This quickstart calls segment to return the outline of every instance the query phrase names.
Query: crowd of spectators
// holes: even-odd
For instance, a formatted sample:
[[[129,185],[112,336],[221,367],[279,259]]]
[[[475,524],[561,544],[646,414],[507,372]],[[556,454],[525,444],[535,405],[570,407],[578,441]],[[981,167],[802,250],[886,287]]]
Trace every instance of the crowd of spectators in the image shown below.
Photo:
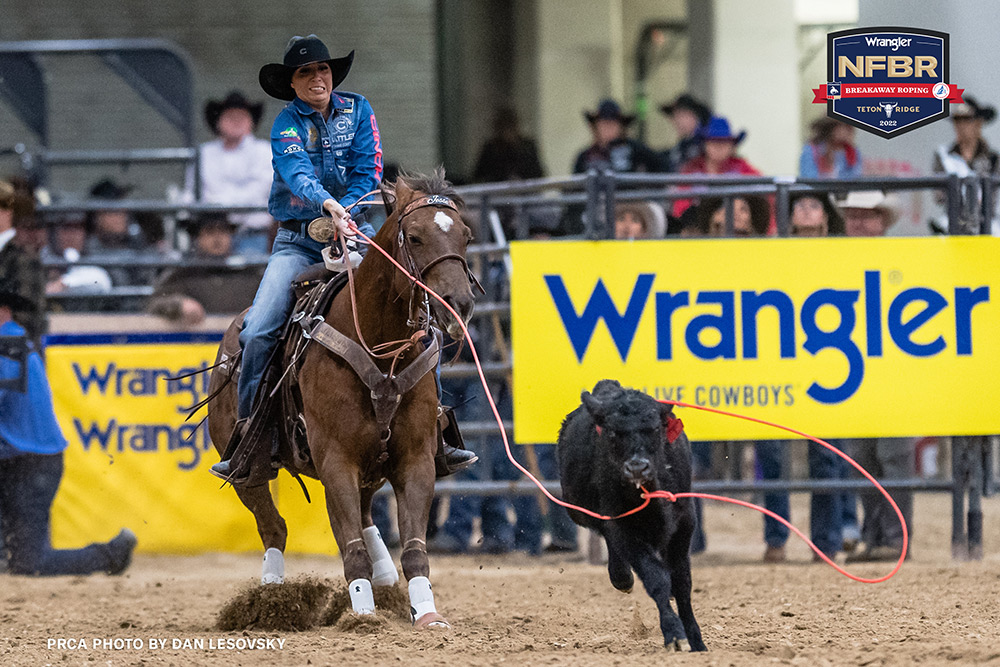
[[[7,300],[11,315],[37,342],[46,329],[43,296],[112,295],[117,288],[151,287],[145,311],[177,326],[197,326],[210,314],[235,313],[248,306],[260,281],[262,265],[243,261],[267,255],[278,224],[265,212],[216,213],[175,220],[117,207],[83,213],[53,213],[42,222],[35,216],[31,189],[25,184],[0,182],[0,200],[12,225],[0,229],[0,272],[9,280],[39,282],[22,290],[34,305],[20,312],[23,300]],[[657,151],[628,134],[636,118],[609,98],[583,114],[593,140],[575,158],[571,171],[579,174],[594,169],[628,172],[755,176],[761,172],[737,152],[747,133],[688,93],[660,107],[675,129],[675,144]],[[202,202],[234,207],[266,205],[273,172],[269,143],[254,136],[264,108],[235,90],[221,100],[206,103],[205,119],[215,138],[199,147],[200,170],[190,169],[178,202]],[[461,553],[477,547],[472,542],[474,519],[478,519],[482,552],[500,553],[519,548],[531,554],[578,551],[577,531],[562,508],[533,497],[455,497],[430,547],[440,552]],[[750,194],[726,198],[693,196],[672,201],[623,201],[614,208],[613,238],[630,241],[671,237],[762,237],[775,235],[774,198]],[[902,544],[898,523],[883,497],[861,492],[864,522],[859,525],[855,493],[815,493],[810,510],[812,540],[831,558],[843,550],[856,560],[896,559]],[[793,194],[788,211],[792,237],[883,236],[899,216],[892,197],[879,191],[853,191],[838,199],[818,190]],[[503,107],[494,117],[492,134],[479,153],[472,178],[478,183],[537,178],[545,175],[535,142],[522,131],[515,110]],[[956,140],[933,155],[933,171],[959,175],[999,173],[1000,159],[982,137],[982,127],[995,118],[996,110],[967,97],[951,111]],[[863,162],[854,141],[854,127],[822,117],[811,124],[811,134],[801,151],[799,175],[806,178],[853,178],[863,174]],[[912,438],[860,439],[840,444],[876,476],[906,478],[915,476]],[[499,438],[482,444],[480,465],[465,475],[469,479],[512,480],[518,475],[503,453]],[[762,441],[753,444],[758,479],[772,480],[786,477],[788,442]],[[815,479],[844,479],[850,474],[845,462],[812,443],[808,444],[808,474]],[[529,210],[528,229],[534,239],[565,233],[565,212],[552,207]],[[445,393],[464,419],[483,419],[475,384],[445,382]],[[772,519],[764,520],[765,562],[784,561],[788,529]],[[695,477],[703,479],[720,473],[712,458],[720,443],[694,442]],[[133,187],[105,178],[90,188],[90,199],[108,202],[127,200]],[[518,453],[529,454],[542,477],[554,478],[556,467],[551,446],[519,446]],[[788,493],[767,493],[764,505],[782,517],[790,517]],[[148,256],[184,261],[182,267],[162,271],[141,265]],[[59,298],[58,309],[96,309],[95,302]],[[909,522],[912,518],[912,493],[892,491]],[[708,545],[699,506],[699,527],[692,546],[697,553]],[[509,384],[499,382],[500,407],[510,416]],[[492,265],[496,286],[505,283],[502,265]],[[504,346],[505,330],[481,334]],[[514,211],[499,210],[505,226],[510,229]],[[18,242],[11,243],[15,226],[24,230]],[[376,514],[384,521],[387,513],[383,503]],[[35,254],[49,267],[43,272]]]

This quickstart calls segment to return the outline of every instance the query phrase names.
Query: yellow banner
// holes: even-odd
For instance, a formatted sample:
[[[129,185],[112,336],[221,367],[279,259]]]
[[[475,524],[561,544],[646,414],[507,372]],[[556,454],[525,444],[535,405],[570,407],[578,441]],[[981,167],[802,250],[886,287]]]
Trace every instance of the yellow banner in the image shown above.
[[[521,242],[512,244],[512,329],[514,353],[515,438],[521,442],[554,442],[562,419],[601,378],[612,378],[657,397],[716,408],[786,425],[824,438],[1000,433],[1000,306],[1000,239],[987,237],[701,240],[626,242]],[[693,440],[779,438],[783,433],[769,427],[691,409],[676,408]]]
[[[234,491],[207,471],[219,458],[208,436],[207,422],[199,425],[205,409],[185,423],[186,408],[207,396],[208,372],[174,382],[167,379],[214,364],[217,343],[203,343],[184,334],[166,335],[82,336],[56,337],[46,350],[46,364],[58,420],[69,443],[65,456],[65,472],[53,509],[53,543],[63,549],[111,538],[122,526],[136,532],[140,551],[164,553],[192,553],[206,551],[263,551],[252,514],[240,502]],[[310,480],[311,505],[306,504],[297,483],[283,472],[271,486],[280,512],[288,523],[290,552],[336,553],[320,483]]]

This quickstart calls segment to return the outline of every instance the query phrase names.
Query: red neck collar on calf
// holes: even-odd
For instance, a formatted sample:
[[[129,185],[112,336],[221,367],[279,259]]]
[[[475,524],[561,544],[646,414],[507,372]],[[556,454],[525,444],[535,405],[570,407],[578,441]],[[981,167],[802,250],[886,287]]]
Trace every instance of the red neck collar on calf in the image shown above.
[[[683,423],[681,419],[673,416],[668,416],[667,423],[666,436],[669,444],[673,444],[683,431]],[[595,429],[598,435],[602,435],[602,429],[600,425],[595,424]]]

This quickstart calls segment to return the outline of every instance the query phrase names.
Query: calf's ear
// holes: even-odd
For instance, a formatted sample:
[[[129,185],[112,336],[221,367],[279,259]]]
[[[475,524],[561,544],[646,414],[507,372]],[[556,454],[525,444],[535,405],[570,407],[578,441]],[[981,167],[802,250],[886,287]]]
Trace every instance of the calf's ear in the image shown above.
[[[668,404],[663,403],[659,403],[661,421],[662,425],[666,428],[668,424],[669,419],[673,416],[672,414],[673,406]]]
[[[581,400],[586,410],[598,421],[603,420],[605,413],[605,405],[587,391],[583,391],[581,394]]]

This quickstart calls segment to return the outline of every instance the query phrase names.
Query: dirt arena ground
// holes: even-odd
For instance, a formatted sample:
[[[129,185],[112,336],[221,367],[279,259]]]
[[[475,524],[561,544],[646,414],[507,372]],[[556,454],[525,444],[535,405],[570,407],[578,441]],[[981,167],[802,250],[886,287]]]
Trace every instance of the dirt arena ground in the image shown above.
[[[432,575],[439,608],[455,626],[451,631],[416,632],[400,620],[387,620],[373,633],[332,626],[301,632],[220,632],[213,629],[220,608],[259,574],[258,555],[139,556],[125,577],[33,579],[0,575],[0,665],[379,665],[383,664],[560,665],[887,665],[1000,664],[1000,498],[986,501],[986,557],[982,562],[956,563],[950,560],[950,497],[943,495],[919,495],[913,557],[893,580],[881,585],[855,584],[824,565],[812,564],[805,545],[792,541],[789,564],[762,565],[761,518],[745,509],[715,505],[708,508],[709,552],[695,559],[694,602],[709,654],[668,654],[663,649],[653,602],[642,592],[624,595],[612,589],[603,568],[553,557],[437,556],[432,559]],[[332,558],[289,556],[288,576],[310,573],[342,586],[340,560]],[[173,648],[173,639],[215,641],[241,638],[284,640],[281,648],[254,650]],[[93,640],[143,639],[143,648],[93,648]],[[793,514],[799,527],[807,526],[806,497],[793,496]],[[872,578],[888,571],[887,565],[864,565],[853,571]],[[49,647],[49,640],[85,640],[86,649]],[[150,648],[153,639],[166,639],[164,648]]]

